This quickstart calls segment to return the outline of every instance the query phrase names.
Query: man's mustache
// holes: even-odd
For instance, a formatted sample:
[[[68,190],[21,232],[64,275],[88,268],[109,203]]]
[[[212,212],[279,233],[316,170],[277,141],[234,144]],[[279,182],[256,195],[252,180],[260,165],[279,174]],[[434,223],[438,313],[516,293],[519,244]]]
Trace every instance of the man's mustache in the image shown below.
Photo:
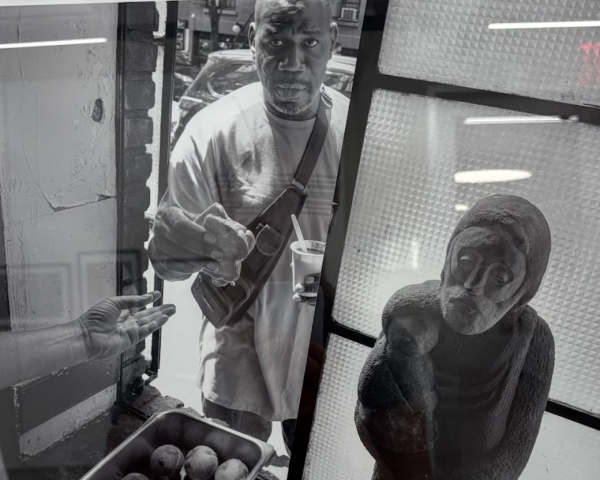
[[[276,78],[272,83],[276,86],[286,85],[287,86],[291,85],[296,86],[301,86],[308,89],[311,87],[311,82],[306,80],[290,77],[283,78]]]

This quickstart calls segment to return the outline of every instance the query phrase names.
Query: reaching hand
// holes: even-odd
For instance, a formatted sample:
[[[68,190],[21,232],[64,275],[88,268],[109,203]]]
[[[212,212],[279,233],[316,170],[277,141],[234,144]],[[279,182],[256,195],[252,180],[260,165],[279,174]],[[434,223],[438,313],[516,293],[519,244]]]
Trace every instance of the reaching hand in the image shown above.
[[[293,300],[297,302],[306,303],[311,306],[315,306],[317,301],[317,296],[319,288],[320,279],[320,275],[316,274],[309,276],[305,278],[304,284],[298,284],[294,286],[294,292],[296,292],[293,296]],[[306,296],[311,293],[314,296]]]
[[[144,307],[160,298],[160,292],[155,292],[140,296],[126,296],[106,298],[86,312],[77,321],[82,329],[86,350],[90,359],[107,358],[120,354],[146,337],[159,328],[163,326],[176,310],[174,305],[165,305],[140,311]]]
[[[195,222],[193,218],[189,218],[181,208],[175,207],[168,207],[156,218],[154,226],[154,235],[149,246],[149,254],[156,272],[163,278],[170,278],[174,275],[180,275],[185,277],[204,269],[216,271],[223,256],[222,250],[217,246],[218,240],[216,236]]]

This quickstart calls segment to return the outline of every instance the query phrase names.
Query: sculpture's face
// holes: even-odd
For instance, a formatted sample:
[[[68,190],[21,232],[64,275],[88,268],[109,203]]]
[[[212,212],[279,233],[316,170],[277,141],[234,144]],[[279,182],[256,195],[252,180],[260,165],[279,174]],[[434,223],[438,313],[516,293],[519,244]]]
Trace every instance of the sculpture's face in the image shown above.
[[[427,315],[408,314],[406,315],[400,315],[392,320],[388,328],[386,334],[386,338],[390,345],[398,351],[409,355],[418,354],[422,355],[428,353],[437,343],[439,330],[437,324],[434,319]]]
[[[441,289],[441,303],[443,315],[446,322],[452,329],[460,333],[470,335],[481,333],[491,328],[516,305],[520,297],[516,295],[524,281],[526,273],[526,259],[524,254],[518,250],[509,234],[500,227],[469,227],[455,237],[447,257]]]

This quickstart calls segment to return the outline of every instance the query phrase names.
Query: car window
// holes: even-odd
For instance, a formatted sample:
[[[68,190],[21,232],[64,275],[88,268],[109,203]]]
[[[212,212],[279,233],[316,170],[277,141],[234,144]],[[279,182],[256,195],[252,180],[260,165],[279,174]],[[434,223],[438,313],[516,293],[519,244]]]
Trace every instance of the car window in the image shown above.
[[[226,95],[244,86],[259,80],[255,65],[247,62],[231,62],[226,64],[211,75],[207,83],[207,87],[212,95],[218,98]]]
[[[351,92],[353,78],[348,75],[343,74],[339,73],[327,73],[324,82],[325,85],[330,87],[349,97]]]

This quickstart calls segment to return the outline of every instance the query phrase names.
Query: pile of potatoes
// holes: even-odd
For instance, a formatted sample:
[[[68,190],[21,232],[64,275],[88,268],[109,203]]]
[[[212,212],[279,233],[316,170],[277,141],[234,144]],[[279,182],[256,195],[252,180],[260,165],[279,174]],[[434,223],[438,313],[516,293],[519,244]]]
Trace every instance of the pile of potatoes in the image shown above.
[[[249,472],[247,466],[239,460],[235,459],[228,460],[219,465],[217,454],[209,447],[200,445],[191,450],[186,457],[178,448],[172,445],[164,445],[153,451],[150,461],[150,469],[152,473],[152,480],[177,480],[181,478],[192,480],[241,480],[247,478]],[[122,480],[150,480],[145,475],[138,473],[130,473]]]

